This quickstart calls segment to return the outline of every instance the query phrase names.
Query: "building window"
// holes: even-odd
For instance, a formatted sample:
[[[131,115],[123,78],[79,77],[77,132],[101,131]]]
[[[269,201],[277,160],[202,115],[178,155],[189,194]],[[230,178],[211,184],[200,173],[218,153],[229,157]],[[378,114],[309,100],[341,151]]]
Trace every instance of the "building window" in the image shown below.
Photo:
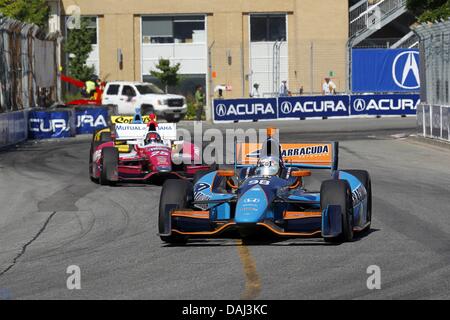
[[[286,30],[286,15],[252,15],[250,19],[251,31],[251,42],[264,42],[283,41],[287,41]]]
[[[142,33],[143,37],[142,42],[145,44],[178,43],[202,43],[206,42],[205,29],[205,18],[202,16],[177,16],[173,17],[142,17]]]

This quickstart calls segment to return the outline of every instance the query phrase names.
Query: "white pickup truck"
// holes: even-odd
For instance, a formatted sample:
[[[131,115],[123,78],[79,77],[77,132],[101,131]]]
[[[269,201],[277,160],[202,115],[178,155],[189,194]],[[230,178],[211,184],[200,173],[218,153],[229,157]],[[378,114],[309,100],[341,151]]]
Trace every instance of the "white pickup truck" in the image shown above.
[[[141,115],[147,115],[153,113],[165,119],[169,122],[178,122],[183,119],[187,112],[186,98],[180,95],[166,94],[154,84],[148,83],[126,82],[119,82],[109,82],[106,87],[102,99],[102,105],[114,105],[118,107],[118,113],[123,115],[135,113],[136,108],[141,107]]]

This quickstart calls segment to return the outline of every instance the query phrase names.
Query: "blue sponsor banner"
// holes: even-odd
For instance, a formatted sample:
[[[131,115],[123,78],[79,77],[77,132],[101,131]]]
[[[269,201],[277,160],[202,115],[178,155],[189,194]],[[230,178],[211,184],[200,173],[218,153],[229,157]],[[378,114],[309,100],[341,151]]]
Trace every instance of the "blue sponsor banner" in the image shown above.
[[[359,95],[314,96],[283,97],[270,99],[249,99],[227,100],[214,100],[214,122],[229,121],[256,120],[280,120],[295,119],[343,117],[354,116],[364,116],[415,115],[420,101],[420,94],[381,94]]]
[[[260,97],[259,99],[236,99],[218,100],[214,100],[213,108],[214,120],[219,121],[253,120],[274,120],[278,118],[277,109],[277,98],[271,98],[265,99]]]
[[[66,138],[73,136],[72,119],[72,111],[30,111],[29,114],[29,138],[34,139]]]
[[[76,117],[76,134],[92,134],[95,130],[100,129],[107,127],[108,109],[103,107],[80,107],[76,109],[75,113]]]
[[[374,116],[383,115],[415,115],[417,111],[417,107],[420,103],[420,95],[416,94],[392,94],[390,95],[354,95],[350,97],[350,104],[351,106],[350,115],[376,115]]]
[[[279,119],[288,118],[298,118],[325,117],[332,117],[349,116],[349,95],[343,95],[341,96],[310,96],[288,97],[278,98]]]
[[[419,66],[420,60],[419,51],[414,49],[352,49],[352,92],[416,92],[420,91],[420,85]]]
[[[0,148],[8,146],[14,144],[18,143],[27,139],[27,124],[26,120],[27,116],[27,111],[18,111],[14,112],[8,112],[0,114]]]

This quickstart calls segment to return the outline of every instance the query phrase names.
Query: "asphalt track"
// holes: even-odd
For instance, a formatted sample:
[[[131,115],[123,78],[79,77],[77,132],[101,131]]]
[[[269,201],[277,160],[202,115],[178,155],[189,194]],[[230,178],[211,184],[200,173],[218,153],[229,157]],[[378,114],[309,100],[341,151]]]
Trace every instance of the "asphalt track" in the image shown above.
[[[196,241],[182,248],[164,245],[157,236],[157,211],[160,187],[143,185],[112,187],[101,187],[90,182],[87,173],[89,137],[60,141],[30,142],[0,153],[0,299],[290,299],[450,299],[450,150],[420,142],[408,135],[415,132],[415,119],[384,119],[308,121],[283,124],[281,140],[287,142],[314,140],[341,140],[340,163],[342,168],[367,168],[372,175],[374,200],[372,231],[350,243],[339,245],[326,245],[319,239],[243,243],[237,240]],[[68,290],[66,269],[70,264],[81,267],[81,290]],[[381,290],[368,290],[366,268],[375,264],[381,268]],[[266,126],[270,123],[251,123],[238,125],[245,128]],[[318,180],[311,177],[310,186],[318,185]],[[213,126],[222,129],[236,124]]]

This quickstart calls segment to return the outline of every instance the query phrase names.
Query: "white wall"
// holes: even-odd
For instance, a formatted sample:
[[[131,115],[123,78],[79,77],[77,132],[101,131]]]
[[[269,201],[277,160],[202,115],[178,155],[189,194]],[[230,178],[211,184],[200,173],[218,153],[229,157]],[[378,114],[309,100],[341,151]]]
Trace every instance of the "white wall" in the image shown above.
[[[149,75],[151,70],[156,70],[155,66],[160,58],[169,59],[172,64],[181,63],[180,74],[207,74],[207,52],[206,43],[174,43],[172,44],[142,44],[142,75]]]

